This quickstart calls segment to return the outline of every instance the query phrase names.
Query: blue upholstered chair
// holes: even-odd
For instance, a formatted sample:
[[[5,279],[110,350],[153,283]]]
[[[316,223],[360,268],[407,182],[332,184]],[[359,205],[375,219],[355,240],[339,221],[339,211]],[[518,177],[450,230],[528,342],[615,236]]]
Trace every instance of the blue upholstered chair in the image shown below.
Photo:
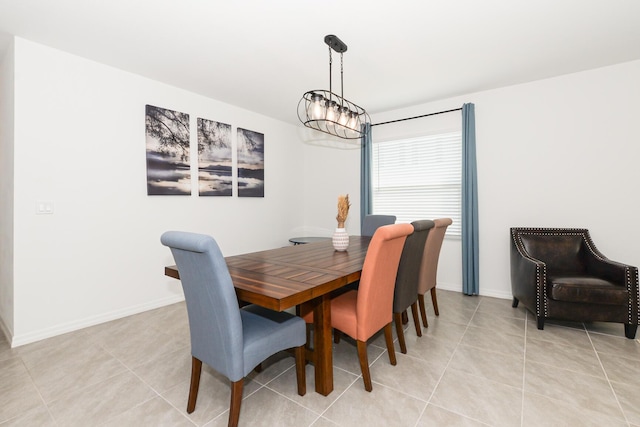
[[[306,391],[304,349],[306,338],[305,322],[300,318],[284,312],[277,312],[254,305],[249,305],[240,309],[226,263],[216,242],[212,237],[188,232],[168,231],[161,236],[161,243],[170,248],[178,269],[185,296],[190,329],[192,360],[192,370],[187,412],[191,413],[195,408],[203,362],[231,380],[231,396],[229,426],[237,426],[239,418],[244,377],[269,356],[286,349],[295,348],[298,393],[303,396]]]
[[[402,313],[411,307],[416,333],[418,336],[422,336],[418,312],[418,291],[420,274],[423,256],[428,235],[430,231],[434,226],[434,221],[428,220],[420,220],[410,223],[414,228],[414,232],[408,236],[405,242],[400,260],[395,284],[393,306],[394,319],[401,352],[406,354],[407,352],[402,323]]]
[[[396,220],[396,216],[392,215],[366,215],[363,221],[361,228],[361,236],[373,236],[377,228],[384,225],[394,224]]]

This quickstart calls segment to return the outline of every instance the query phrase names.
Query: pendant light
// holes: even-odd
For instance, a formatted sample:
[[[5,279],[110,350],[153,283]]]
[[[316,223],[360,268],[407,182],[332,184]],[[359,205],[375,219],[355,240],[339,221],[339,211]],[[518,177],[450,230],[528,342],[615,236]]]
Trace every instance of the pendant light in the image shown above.
[[[343,139],[358,139],[362,137],[364,132],[363,124],[370,123],[370,118],[367,112],[361,107],[343,98],[343,53],[347,51],[347,46],[336,35],[328,35],[323,39],[329,47],[329,90],[312,90],[304,93],[298,104],[298,118],[305,126]],[[332,50],[340,54],[341,91],[339,95],[332,91]]]

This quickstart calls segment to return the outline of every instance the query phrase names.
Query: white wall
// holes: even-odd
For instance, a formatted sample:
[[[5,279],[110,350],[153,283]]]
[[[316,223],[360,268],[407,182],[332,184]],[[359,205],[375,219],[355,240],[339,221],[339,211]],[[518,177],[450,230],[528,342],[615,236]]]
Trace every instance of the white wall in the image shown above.
[[[9,336],[13,335],[14,324],[13,320],[14,314],[13,305],[14,301],[13,286],[13,200],[14,190],[13,186],[14,180],[13,154],[14,150],[14,117],[13,113],[14,95],[14,50],[12,42],[2,59],[0,57],[0,331]]]
[[[176,301],[182,298],[179,282],[163,277],[162,266],[173,262],[168,250],[159,244],[159,234],[168,229],[194,230],[214,235],[227,255],[285,245],[291,235],[330,235],[335,227],[337,195],[349,193],[353,203],[346,229],[353,234],[359,233],[359,176],[360,152],[358,147],[194,94],[18,38],[14,49],[1,64],[0,143],[2,158],[0,289],[0,318],[13,337],[14,346]],[[480,203],[480,293],[510,298],[508,232],[510,226],[572,226],[589,228],[598,247],[610,258],[638,266],[637,191],[640,173],[636,165],[640,152],[635,129],[640,110],[640,60],[628,63],[496,90],[476,93],[373,116],[373,123],[458,107],[468,101],[476,104],[477,145]],[[265,133],[266,190],[264,199],[146,196],[144,117],[145,103],[190,113],[194,143],[196,117],[203,117]],[[460,241],[446,239],[441,256],[439,287],[461,290]],[[53,201],[54,215],[35,215],[36,201]]]
[[[554,227],[584,227],[589,229],[598,248],[611,259],[640,267],[640,230],[637,226],[639,203],[638,199],[640,146],[637,129],[640,112],[640,60],[617,65],[490,91],[481,92],[372,116],[374,123],[461,107],[466,101],[475,103],[479,194],[480,294],[511,298],[509,267],[509,228],[513,226]],[[459,240],[446,239],[444,243],[438,274],[439,287],[461,291],[461,249]],[[310,177],[305,190],[310,193],[323,184]],[[385,126],[374,127],[373,138],[380,134]]]
[[[337,226],[336,219],[338,196],[348,194],[351,202],[351,206],[345,226],[349,234],[360,235],[360,140],[343,140],[299,126],[298,134],[304,148],[304,160],[305,186],[303,202],[304,208],[304,225],[299,234],[317,236],[331,236]]]
[[[159,237],[164,230],[179,229],[207,233],[215,236],[226,255],[287,245],[287,240],[303,222],[304,209],[297,198],[304,191],[303,150],[298,138],[296,127],[210,99],[21,39],[15,39],[15,122],[14,327],[13,345],[18,345],[176,301],[183,297],[179,282],[163,275],[163,266],[173,263],[169,250],[160,244]],[[196,118],[201,117],[231,124],[235,141],[235,127],[241,127],[265,134],[265,198],[198,197],[195,180],[192,187],[193,196],[146,196],[145,131],[145,103],[190,113],[192,154],[195,150]],[[53,201],[54,215],[35,215],[37,201]],[[192,173],[196,166],[197,158],[191,154]]]

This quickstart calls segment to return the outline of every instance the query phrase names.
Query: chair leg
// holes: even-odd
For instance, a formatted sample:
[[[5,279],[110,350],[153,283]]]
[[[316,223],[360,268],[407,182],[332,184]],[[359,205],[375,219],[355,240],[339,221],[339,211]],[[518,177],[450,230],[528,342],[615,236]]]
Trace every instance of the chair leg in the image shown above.
[[[243,382],[244,378],[239,380],[231,383],[231,395],[230,410],[228,422],[228,427],[237,427],[239,422],[239,417],[242,400]]]
[[[405,325],[408,323],[408,317],[407,310],[404,310],[402,313],[402,324]]]
[[[397,362],[396,360],[395,349],[393,344],[392,329],[391,323],[385,325],[384,330],[385,339],[389,356],[390,364],[395,366]]]
[[[422,335],[419,318],[418,317],[418,307],[417,302],[414,302],[411,306],[412,316],[413,314],[413,319],[417,336],[421,338]]]
[[[402,353],[406,355],[407,351],[404,334],[403,330],[402,319],[402,314],[400,313],[394,313],[394,320],[396,328],[396,332],[397,334],[400,347]]]
[[[341,339],[341,333],[339,330],[335,329],[333,330],[334,336],[334,342],[335,344],[339,344]]]
[[[199,383],[201,374],[202,362],[198,358],[192,356],[192,367],[190,387],[187,409],[187,413],[192,413],[195,409],[196,402],[199,388]]]
[[[372,386],[369,368],[368,364],[367,347],[366,342],[361,341],[357,339],[357,349],[359,360],[365,388],[366,391],[371,392],[372,390]]]
[[[625,330],[625,334],[626,338],[631,339],[635,339],[637,329],[638,325],[625,324],[624,326]]]
[[[515,297],[513,297],[512,306],[513,308],[517,308],[519,303],[519,300]]]
[[[542,316],[537,316],[537,329],[539,330],[543,330],[544,328],[545,318]]]
[[[306,370],[305,349],[305,345],[300,346],[294,349],[295,355],[296,370],[298,393],[300,396],[304,396],[306,393],[306,375],[305,368]]]
[[[426,315],[426,309],[425,305],[424,294],[418,294],[418,301],[420,309],[423,325],[426,328],[428,328],[428,323]]]
[[[438,316],[439,316],[438,304],[437,301],[436,289],[437,288],[433,287],[430,292],[431,293],[431,297],[434,308],[435,315]]]

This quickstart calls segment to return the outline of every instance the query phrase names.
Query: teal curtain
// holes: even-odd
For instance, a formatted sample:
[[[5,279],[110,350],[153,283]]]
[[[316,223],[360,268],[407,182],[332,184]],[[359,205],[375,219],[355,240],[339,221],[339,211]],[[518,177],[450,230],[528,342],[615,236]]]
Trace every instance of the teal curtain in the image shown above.
[[[467,295],[479,295],[479,290],[478,209],[477,175],[476,154],[475,111],[473,103],[467,103],[462,106],[462,213],[461,231],[462,235],[462,263],[463,275],[462,279],[463,293]]]
[[[364,125],[364,133],[361,139],[361,180],[360,203],[360,224],[362,225],[364,221],[364,217],[372,212],[372,195],[371,174],[372,152],[372,147],[371,126],[369,122]]]

